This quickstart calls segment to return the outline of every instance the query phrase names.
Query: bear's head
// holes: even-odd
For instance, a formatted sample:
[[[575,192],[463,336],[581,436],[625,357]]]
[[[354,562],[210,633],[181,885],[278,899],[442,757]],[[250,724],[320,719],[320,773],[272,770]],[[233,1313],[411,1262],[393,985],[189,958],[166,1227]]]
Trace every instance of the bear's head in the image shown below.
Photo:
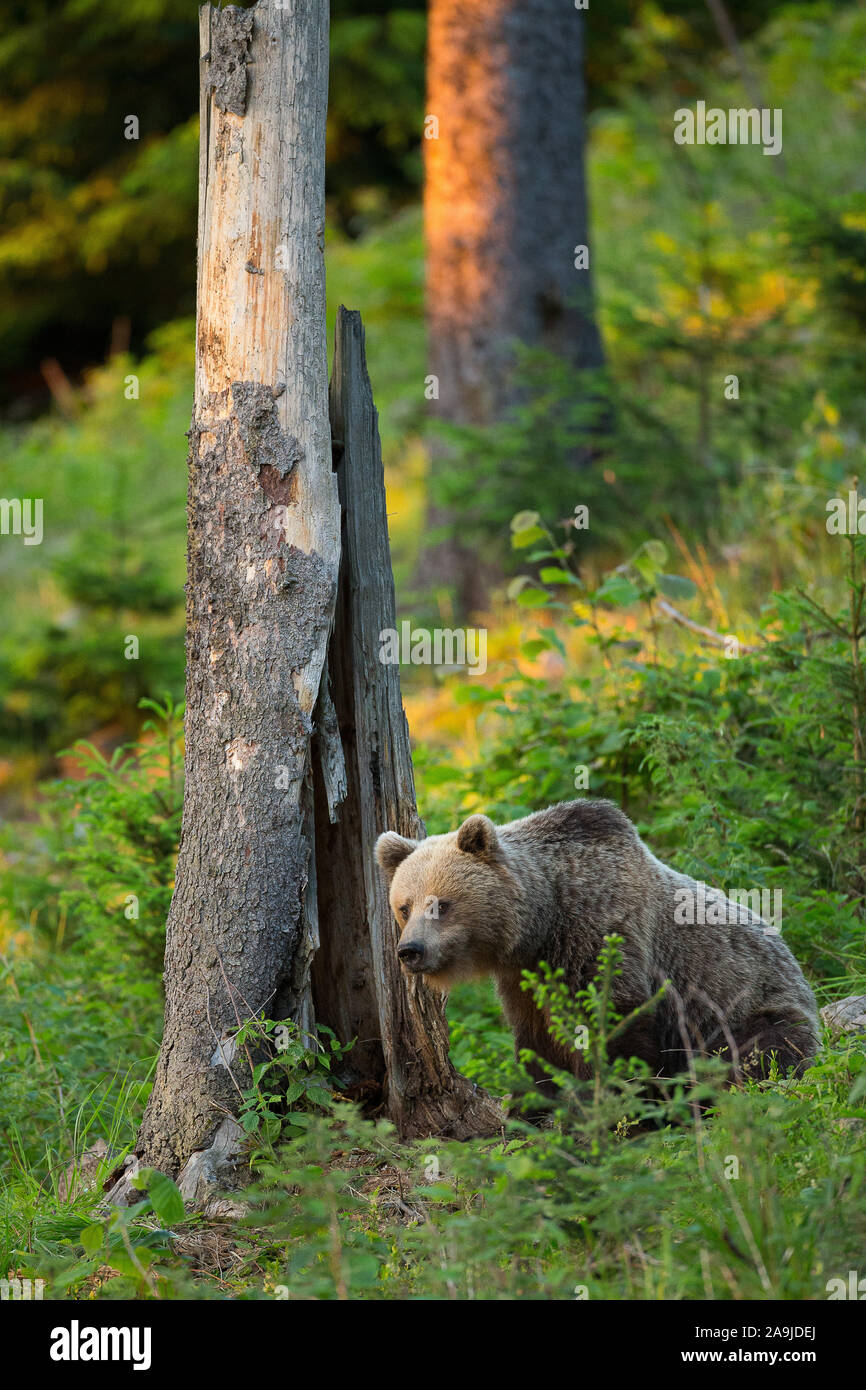
[[[505,963],[517,935],[516,883],[507,865],[494,824],[484,815],[470,816],[457,831],[415,842],[394,832],[383,833],[376,842],[376,858],[388,884],[390,904],[400,930],[398,956],[406,973],[423,974],[428,983],[445,992],[455,981],[486,975]]]

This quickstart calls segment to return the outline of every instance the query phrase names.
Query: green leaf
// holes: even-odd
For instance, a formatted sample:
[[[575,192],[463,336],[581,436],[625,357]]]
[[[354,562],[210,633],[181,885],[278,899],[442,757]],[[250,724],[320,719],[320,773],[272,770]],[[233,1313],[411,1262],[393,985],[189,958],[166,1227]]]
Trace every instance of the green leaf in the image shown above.
[[[538,526],[513,534],[512,539],[512,547],[516,549],[522,549],[527,548],[539,540],[544,538],[545,532]]]
[[[510,525],[513,533],[519,533],[538,528],[538,524],[540,520],[540,514],[536,511],[525,510],[516,514],[512,519]]]
[[[549,600],[549,596],[545,590],[533,587],[525,589],[519,596],[517,601],[519,606],[531,608],[536,608],[545,605]]]
[[[619,606],[626,606],[638,600],[641,594],[634,584],[622,575],[616,574],[609,574],[595,594],[595,599]]]
[[[263,1135],[267,1143],[272,1143],[279,1137],[281,1126],[281,1121],[279,1116],[271,1114],[264,1117],[263,1128]]]
[[[558,567],[551,566],[541,567],[540,576],[542,582],[552,584],[559,584],[580,585],[580,580],[568,570]]]
[[[684,576],[665,574],[659,574],[656,579],[657,586],[666,597],[674,599],[687,600],[694,598],[697,593],[697,589],[693,581]]]
[[[105,1237],[104,1227],[100,1224],[94,1224],[82,1229],[79,1238],[81,1244],[88,1255],[95,1255],[103,1248]]]
[[[640,552],[633,560],[633,566],[647,585],[652,585],[655,581],[657,569],[651,558]]]
[[[310,1087],[307,1091],[307,1098],[314,1104],[322,1108],[327,1108],[331,1102],[331,1093],[327,1090],[321,1087]]]
[[[659,570],[667,561],[668,554],[667,547],[660,541],[656,539],[646,541],[642,549],[644,553],[650,560],[656,570]]]
[[[148,1194],[154,1210],[164,1226],[171,1226],[186,1219],[186,1214],[182,1196],[174,1182],[166,1175],[154,1169],[146,1168],[139,1170],[137,1177],[144,1181],[135,1183],[135,1187],[144,1187]]]
[[[527,641],[521,644],[521,653],[529,660],[534,661],[542,651],[550,650],[553,644],[549,640],[539,637]]]

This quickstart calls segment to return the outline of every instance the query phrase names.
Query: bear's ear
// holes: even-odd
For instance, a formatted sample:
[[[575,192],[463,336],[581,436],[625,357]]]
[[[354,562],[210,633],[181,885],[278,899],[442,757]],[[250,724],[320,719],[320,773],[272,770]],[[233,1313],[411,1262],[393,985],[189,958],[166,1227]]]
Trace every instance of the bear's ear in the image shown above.
[[[375,850],[377,862],[385,875],[389,884],[401,862],[412,853],[417,846],[417,841],[406,838],[395,832],[389,831],[379,836],[376,842]]]
[[[495,826],[489,818],[481,814],[476,814],[469,817],[459,828],[457,834],[457,848],[466,853],[485,858],[493,858],[498,854],[499,844]]]

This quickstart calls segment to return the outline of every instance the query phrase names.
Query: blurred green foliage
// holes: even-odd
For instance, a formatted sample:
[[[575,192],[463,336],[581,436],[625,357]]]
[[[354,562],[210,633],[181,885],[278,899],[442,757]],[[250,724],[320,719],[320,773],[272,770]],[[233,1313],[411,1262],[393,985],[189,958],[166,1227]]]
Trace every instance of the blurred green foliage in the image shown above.
[[[39,0],[1,0],[0,11],[0,219],[0,369],[7,380],[2,403],[24,412],[42,399],[36,369],[42,356],[57,357],[70,374],[105,357],[115,318],[131,321],[133,350],[141,352],[148,334],[164,323],[194,311],[198,141],[198,6],[187,0],[65,0],[51,6]],[[331,218],[354,233],[399,208],[417,188],[420,176],[418,140],[423,104],[424,0],[403,0],[399,6],[368,0],[360,9],[349,0],[336,0],[332,6],[331,88],[328,123],[328,190]],[[128,115],[139,118],[138,139],[126,138]]]
[[[804,500],[812,486],[836,486],[861,453],[866,427],[863,360],[859,347],[866,310],[866,192],[862,187],[860,134],[866,114],[866,90],[851,70],[866,59],[866,15],[861,7],[783,5],[747,51],[766,105],[783,111],[783,155],[768,158],[753,146],[676,146],[672,137],[674,110],[699,98],[725,109],[745,104],[738,73],[724,62],[710,69],[676,25],[666,27],[648,6],[633,36],[646,60],[657,45],[662,56],[651,87],[623,87],[618,105],[597,111],[592,123],[588,156],[598,313],[608,358],[607,374],[579,374],[540,351],[518,350],[514,369],[523,397],[509,418],[492,427],[438,428],[446,449],[429,481],[431,497],[454,516],[453,533],[498,573],[509,566],[500,539],[515,511],[533,506],[557,523],[581,503],[591,508],[591,542],[617,548],[653,531],[646,521],[672,514],[681,530],[733,543],[721,495],[759,478],[788,478]],[[804,431],[812,428],[819,396],[846,421],[839,440],[804,460]]]
[[[193,312],[197,182],[198,6],[185,0],[0,0],[0,369],[6,377],[0,407],[26,413],[45,400],[37,366],[44,356],[59,358],[69,374],[104,358],[115,319],[131,321],[133,351],[140,352],[154,327]],[[333,0],[331,7],[331,63],[328,132],[328,195],[331,220],[354,237],[416,197],[421,175],[420,139],[424,110],[425,0]],[[724,49],[702,0],[673,0],[662,8],[633,0],[613,0],[593,14],[586,62],[590,104],[600,108],[619,104],[623,90],[650,91],[669,78],[684,53],[695,63]],[[742,37],[756,30],[776,7],[771,0],[728,0],[728,8]],[[127,116],[139,118],[139,139],[126,139]],[[821,27],[827,6],[803,6]]]

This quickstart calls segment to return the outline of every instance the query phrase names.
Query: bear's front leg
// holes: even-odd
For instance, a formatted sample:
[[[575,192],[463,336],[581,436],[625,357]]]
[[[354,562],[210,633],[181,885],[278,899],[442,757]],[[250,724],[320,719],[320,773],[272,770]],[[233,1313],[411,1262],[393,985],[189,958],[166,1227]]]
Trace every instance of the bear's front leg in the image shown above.
[[[533,1083],[533,1092],[546,1101],[554,1101],[559,1088],[556,1082],[543,1067],[539,1059],[538,1038],[532,1030],[526,1029],[515,1033],[515,1057],[527,1072]],[[534,1108],[527,1111],[519,1106],[518,1113],[531,1124],[538,1125],[549,1116],[549,1108]],[[523,1058],[524,1051],[531,1054]]]
[[[618,1058],[635,1058],[647,1064],[653,1077],[658,1076],[662,1069],[661,1054],[656,1019],[650,1014],[644,1014],[639,1016],[611,1041],[607,1049],[608,1060],[612,1062]],[[639,1005],[631,1004],[620,1009],[622,1016],[626,1017]]]

